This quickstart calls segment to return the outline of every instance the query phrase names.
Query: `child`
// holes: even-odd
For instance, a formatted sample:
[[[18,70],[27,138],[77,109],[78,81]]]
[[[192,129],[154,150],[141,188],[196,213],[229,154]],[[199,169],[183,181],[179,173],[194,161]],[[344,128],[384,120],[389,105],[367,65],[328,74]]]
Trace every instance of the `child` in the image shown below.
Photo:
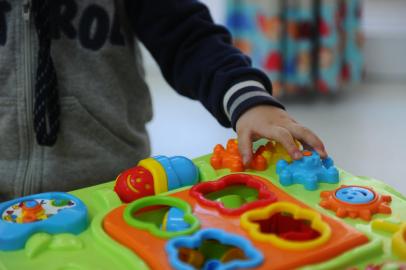
[[[93,1],[65,0],[61,1],[47,0],[2,0],[0,4],[0,123],[1,129],[0,200],[51,190],[65,191],[92,185],[114,179],[120,171],[135,165],[138,160],[149,156],[149,143],[145,125],[152,117],[150,94],[145,83],[138,46],[138,39],[144,44],[158,63],[165,78],[175,90],[181,94],[200,101],[223,126],[233,127],[238,134],[239,146],[245,162],[249,162],[253,140],[263,137],[281,142],[294,159],[302,157],[294,142],[295,138],[314,148],[323,158],[327,155],[321,142],[315,134],[292,119],[284,110],[283,106],[271,96],[271,83],[261,71],[251,67],[249,58],[232,46],[230,36],[226,29],[214,24],[206,7],[195,0],[156,0],[118,1],[104,0]]]

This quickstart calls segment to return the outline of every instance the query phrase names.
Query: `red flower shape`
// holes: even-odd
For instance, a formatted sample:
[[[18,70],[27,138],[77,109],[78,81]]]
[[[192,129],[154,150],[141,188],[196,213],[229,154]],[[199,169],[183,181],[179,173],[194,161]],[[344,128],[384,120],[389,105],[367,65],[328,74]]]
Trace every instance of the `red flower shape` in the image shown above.
[[[192,187],[189,194],[196,199],[200,204],[212,208],[216,208],[221,213],[225,215],[239,215],[249,210],[268,205],[278,200],[275,194],[268,190],[267,186],[257,177],[251,175],[239,173],[241,174],[233,174],[222,177],[219,180],[201,183]],[[222,202],[210,200],[205,197],[207,194],[225,189],[225,188],[238,185],[242,185],[247,187],[256,189],[258,193],[257,200],[250,202],[248,202],[237,208],[226,208]]]

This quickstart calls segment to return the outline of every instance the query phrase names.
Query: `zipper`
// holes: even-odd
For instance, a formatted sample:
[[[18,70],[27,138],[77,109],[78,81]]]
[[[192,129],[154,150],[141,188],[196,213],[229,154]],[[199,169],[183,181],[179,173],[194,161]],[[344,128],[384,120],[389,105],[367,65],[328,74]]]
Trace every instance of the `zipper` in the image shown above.
[[[32,184],[33,156],[34,145],[33,140],[34,129],[33,128],[33,105],[32,82],[32,54],[31,45],[32,41],[31,30],[31,0],[25,0],[23,4],[23,9],[22,16],[24,20],[24,61],[25,77],[24,82],[25,100],[26,108],[27,130],[27,162],[25,176],[22,183],[22,191],[24,195],[30,193]]]
[[[30,21],[31,9],[31,1],[29,0],[25,0],[23,6],[23,17],[25,21],[25,22],[29,22]]]

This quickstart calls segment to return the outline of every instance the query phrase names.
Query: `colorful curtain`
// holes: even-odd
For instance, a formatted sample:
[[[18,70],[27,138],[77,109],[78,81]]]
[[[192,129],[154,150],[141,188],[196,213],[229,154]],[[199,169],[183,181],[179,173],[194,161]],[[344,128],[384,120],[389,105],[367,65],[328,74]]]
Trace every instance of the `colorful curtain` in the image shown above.
[[[361,52],[363,38],[360,28],[361,7],[360,0],[228,0],[227,5],[226,23],[234,38],[235,45],[251,57],[254,65],[264,70],[272,80],[276,96],[287,94],[308,93],[313,92],[330,93],[335,92],[342,88],[345,83],[361,81],[363,71],[363,60]]]

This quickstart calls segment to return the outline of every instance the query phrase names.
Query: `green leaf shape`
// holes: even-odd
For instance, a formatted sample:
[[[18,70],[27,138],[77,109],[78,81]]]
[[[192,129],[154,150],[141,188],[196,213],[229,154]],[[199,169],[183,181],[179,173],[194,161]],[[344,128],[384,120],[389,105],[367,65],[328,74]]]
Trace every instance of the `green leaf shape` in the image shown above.
[[[28,258],[33,258],[37,256],[48,249],[48,245],[52,240],[52,235],[51,235],[47,233],[36,233],[30,237],[26,243],[25,247],[25,251]]]
[[[32,259],[32,258],[36,257],[42,253],[48,250],[63,251],[68,251],[79,250],[83,248],[83,243],[76,235],[65,233],[61,234],[53,235],[46,233],[40,232],[42,233],[37,233],[31,236],[27,242],[25,248],[26,256]]]

